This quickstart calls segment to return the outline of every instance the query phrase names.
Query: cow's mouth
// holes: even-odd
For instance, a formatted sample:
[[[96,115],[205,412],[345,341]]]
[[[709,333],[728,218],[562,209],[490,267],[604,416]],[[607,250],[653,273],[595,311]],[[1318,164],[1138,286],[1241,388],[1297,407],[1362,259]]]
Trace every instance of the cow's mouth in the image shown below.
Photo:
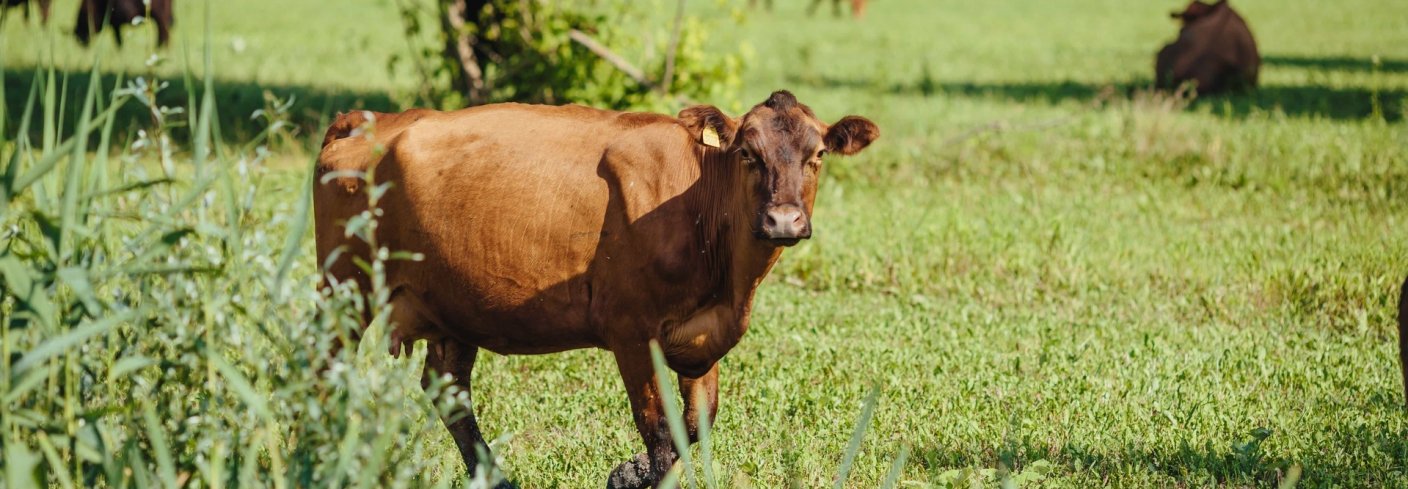
[[[801,242],[804,238],[763,238],[763,240],[775,246],[784,247],[791,247]]]

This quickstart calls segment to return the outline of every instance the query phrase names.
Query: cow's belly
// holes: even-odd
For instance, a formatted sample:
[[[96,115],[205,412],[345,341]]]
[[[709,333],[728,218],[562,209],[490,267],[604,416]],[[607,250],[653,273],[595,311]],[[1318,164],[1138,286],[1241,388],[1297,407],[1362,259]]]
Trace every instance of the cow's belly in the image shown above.
[[[586,278],[600,242],[609,199],[606,184],[594,169],[598,156],[581,152],[558,159],[541,152],[499,152],[460,148],[457,153],[479,156],[424,154],[394,170],[397,184],[388,194],[385,204],[387,247],[424,254],[423,262],[396,264],[391,285],[418,297],[429,319],[445,334],[499,353],[541,353],[602,345],[587,322],[591,295]]]

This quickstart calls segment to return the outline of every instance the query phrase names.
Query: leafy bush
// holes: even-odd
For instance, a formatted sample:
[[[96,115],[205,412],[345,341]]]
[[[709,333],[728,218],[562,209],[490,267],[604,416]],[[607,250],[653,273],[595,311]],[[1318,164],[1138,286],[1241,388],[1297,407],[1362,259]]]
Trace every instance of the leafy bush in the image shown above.
[[[650,14],[662,10],[660,1],[601,0],[592,2],[557,2],[545,0],[397,0],[410,48],[409,56],[394,58],[391,64],[408,63],[421,79],[419,92],[405,95],[405,103],[450,109],[490,102],[509,101],[558,104],[571,102],[606,108],[676,109],[681,101],[696,100],[719,104],[733,101],[741,82],[742,54],[707,50],[709,23],[680,11],[677,18],[664,23]],[[613,53],[617,65],[587,46],[593,42]],[[719,9],[731,8],[727,0],[715,0]],[[631,66],[624,71],[619,63]]]
[[[242,147],[225,147],[212,134],[215,108],[208,80],[201,100],[181,110],[151,107],[170,116],[120,149],[114,142],[113,114],[127,103],[151,103],[158,88],[139,79],[118,87],[105,87],[96,75],[85,94],[75,134],[60,134],[55,97],[64,81],[40,71],[23,108],[0,107],[0,125],[15,119],[18,127],[0,127],[0,152],[4,165],[0,188],[0,327],[0,439],[7,487],[257,487],[348,486],[352,487],[487,486],[496,476],[484,468],[464,476],[457,452],[447,449],[440,418],[468,404],[441,379],[431,379],[426,393],[411,380],[422,374],[423,354],[394,359],[387,354],[385,293],[369,303],[347,285],[320,288],[304,254],[310,210],[308,193],[278,210],[254,205],[268,153],[261,144],[284,124],[286,104],[258,114],[267,122],[266,132]],[[170,124],[189,123],[193,137],[188,153],[158,135]],[[27,136],[38,118],[43,139],[36,143]],[[359,331],[364,310],[376,318],[368,330]]]

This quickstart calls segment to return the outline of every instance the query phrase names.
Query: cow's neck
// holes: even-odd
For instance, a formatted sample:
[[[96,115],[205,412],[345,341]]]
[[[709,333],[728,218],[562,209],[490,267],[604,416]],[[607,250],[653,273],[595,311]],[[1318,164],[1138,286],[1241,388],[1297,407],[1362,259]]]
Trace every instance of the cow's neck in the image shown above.
[[[749,194],[755,190],[746,185],[746,169],[736,155],[713,149],[706,149],[702,158],[698,197],[692,204],[697,215],[701,216],[697,241],[706,256],[703,262],[708,267],[712,285],[726,296],[721,297],[733,310],[741,328],[746,329],[749,310],[755,290],[780,255],[782,249],[754,237],[753,228],[754,212]]]

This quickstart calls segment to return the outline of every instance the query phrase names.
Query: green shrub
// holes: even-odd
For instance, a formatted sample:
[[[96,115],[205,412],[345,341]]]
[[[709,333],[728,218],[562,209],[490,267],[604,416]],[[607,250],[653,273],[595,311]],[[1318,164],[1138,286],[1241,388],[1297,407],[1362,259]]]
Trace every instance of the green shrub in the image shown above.
[[[415,93],[403,94],[403,103],[450,109],[490,102],[509,101],[558,104],[577,103],[604,108],[676,111],[683,101],[698,100],[717,104],[735,101],[744,59],[740,53],[706,49],[712,23],[681,11],[679,18],[666,21],[651,12],[674,11],[684,4],[622,0],[574,2],[499,0],[397,0],[411,52],[391,59],[392,69],[407,63],[422,81]],[[582,35],[594,41],[640,72],[633,77],[582,43]],[[727,1],[714,0],[716,10],[736,9]]]

